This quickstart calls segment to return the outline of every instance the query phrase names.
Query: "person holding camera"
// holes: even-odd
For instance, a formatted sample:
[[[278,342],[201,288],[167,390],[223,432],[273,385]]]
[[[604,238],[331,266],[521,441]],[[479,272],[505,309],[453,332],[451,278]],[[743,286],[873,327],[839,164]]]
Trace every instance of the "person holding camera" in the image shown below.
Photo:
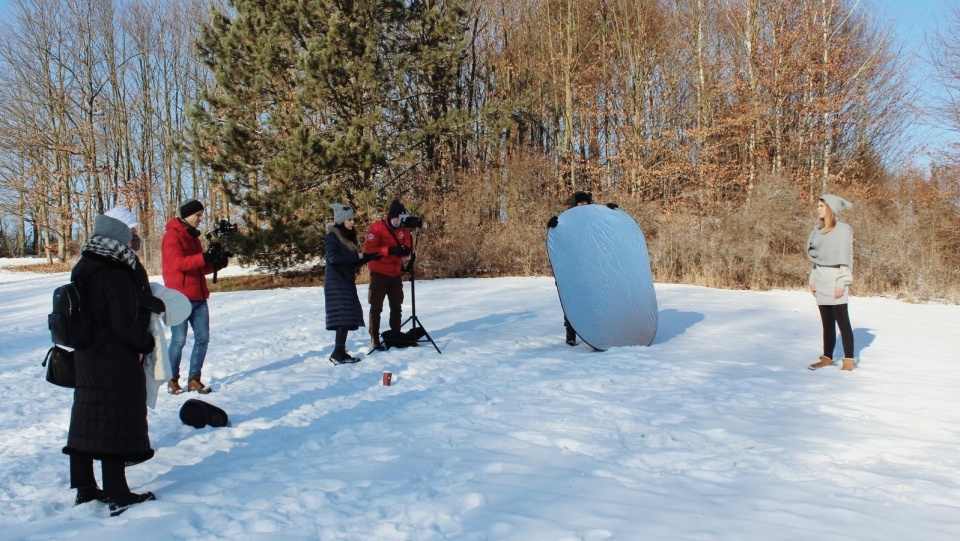
[[[364,326],[363,311],[356,289],[356,276],[361,266],[367,263],[382,258],[379,254],[362,253],[355,227],[353,209],[338,203],[330,205],[334,212],[334,223],[327,225],[324,243],[326,263],[324,277],[325,319],[326,330],[335,331],[335,347],[329,359],[334,365],[358,362],[358,358],[351,356],[346,350],[347,333]]]
[[[207,300],[210,295],[205,276],[226,267],[228,263],[227,255],[220,243],[212,243],[207,251],[203,251],[198,227],[203,217],[204,207],[198,200],[191,200],[184,203],[179,210],[180,216],[169,221],[162,239],[161,248],[162,272],[165,286],[184,294],[191,301],[191,313],[185,321],[172,327],[169,348],[172,376],[167,386],[170,394],[181,394],[183,390],[179,383],[181,358],[186,339],[188,323],[192,328],[194,333],[194,343],[190,361],[187,390],[207,394],[212,390],[201,382],[201,375],[209,340],[209,314]]]
[[[392,333],[397,334],[401,333],[402,305],[404,297],[401,273],[403,272],[403,258],[410,257],[408,268],[415,258],[412,252],[412,242],[410,229],[403,226],[401,215],[406,215],[406,209],[398,200],[394,200],[390,206],[386,217],[376,222],[368,229],[364,246],[364,253],[380,255],[381,259],[371,261],[368,265],[370,273],[370,281],[368,291],[368,301],[370,305],[369,320],[369,331],[371,338],[371,350],[383,350],[379,334],[384,298],[389,302],[389,326]]]

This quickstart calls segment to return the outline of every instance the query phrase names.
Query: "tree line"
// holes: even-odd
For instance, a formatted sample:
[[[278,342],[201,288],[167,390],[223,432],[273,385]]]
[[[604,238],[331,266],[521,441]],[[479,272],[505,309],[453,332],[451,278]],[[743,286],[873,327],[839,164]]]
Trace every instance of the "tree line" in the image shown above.
[[[804,263],[801,246],[818,194],[834,191],[863,204],[849,218],[867,234],[857,236],[868,290],[935,296],[948,294],[941,285],[926,292],[908,268],[917,255],[894,246],[908,234],[936,273],[957,266],[956,168],[946,158],[929,173],[900,168],[910,146],[906,130],[916,118],[908,61],[866,4],[850,0],[471,0],[236,0],[210,3],[199,0],[17,0],[0,45],[0,206],[16,223],[5,223],[5,237],[51,258],[69,259],[87,236],[94,214],[124,203],[140,215],[148,260],[155,259],[160,226],[186,197],[204,200],[210,217],[238,220],[242,231],[230,242],[242,259],[276,270],[319,257],[330,202],[351,204],[367,220],[376,220],[395,196],[428,222],[421,249],[428,276],[460,276],[549,272],[542,240],[545,222],[574,190],[592,191],[598,200],[616,201],[638,220],[649,240],[656,279],[733,287],[768,287],[796,283]],[[896,224],[898,235],[889,238],[874,226]]]

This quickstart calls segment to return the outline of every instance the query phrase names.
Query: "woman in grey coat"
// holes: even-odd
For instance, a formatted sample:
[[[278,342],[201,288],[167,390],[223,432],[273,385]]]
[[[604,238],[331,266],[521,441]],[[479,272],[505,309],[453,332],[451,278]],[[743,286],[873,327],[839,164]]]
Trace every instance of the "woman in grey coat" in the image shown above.
[[[364,326],[363,312],[356,288],[356,276],[361,266],[372,260],[379,259],[380,255],[370,254],[363,254],[354,225],[354,211],[349,207],[339,204],[331,204],[334,214],[334,223],[327,225],[325,241],[325,260],[324,291],[326,319],[326,329],[335,331],[335,347],[329,359],[333,364],[354,363],[360,360],[346,353],[345,344],[348,332]]]
[[[852,281],[852,231],[849,225],[838,220],[841,211],[853,207],[849,202],[836,195],[826,194],[818,200],[818,222],[809,235],[807,246],[807,256],[814,265],[808,277],[810,290],[816,299],[821,317],[823,332],[823,352],[818,362],[807,367],[811,370],[833,365],[833,353],[836,343],[836,327],[840,330],[843,351],[842,370],[853,370],[856,366],[854,355],[854,339],[848,311],[848,288]]]

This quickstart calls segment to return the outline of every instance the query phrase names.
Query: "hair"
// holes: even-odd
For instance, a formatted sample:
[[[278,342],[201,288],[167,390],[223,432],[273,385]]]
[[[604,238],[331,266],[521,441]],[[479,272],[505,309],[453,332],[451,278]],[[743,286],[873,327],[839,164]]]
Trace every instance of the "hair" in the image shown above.
[[[819,202],[823,203],[826,210],[826,214],[824,218],[819,220],[822,235],[831,231],[835,228],[837,220],[832,208],[823,199],[819,199]]]

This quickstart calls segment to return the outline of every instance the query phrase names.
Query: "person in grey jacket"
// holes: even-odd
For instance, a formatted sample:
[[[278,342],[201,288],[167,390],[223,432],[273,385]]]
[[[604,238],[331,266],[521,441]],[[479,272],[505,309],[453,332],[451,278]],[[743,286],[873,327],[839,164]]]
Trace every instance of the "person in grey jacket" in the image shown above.
[[[836,327],[840,330],[843,351],[842,370],[853,370],[858,362],[854,357],[854,339],[848,311],[848,288],[852,281],[852,231],[849,225],[839,220],[840,212],[853,207],[849,202],[836,195],[826,194],[818,200],[818,222],[809,235],[807,245],[807,257],[813,264],[809,277],[809,287],[816,300],[821,317],[823,332],[823,352],[819,360],[807,367],[811,370],[834,365],[833,354],[836,343]]]

